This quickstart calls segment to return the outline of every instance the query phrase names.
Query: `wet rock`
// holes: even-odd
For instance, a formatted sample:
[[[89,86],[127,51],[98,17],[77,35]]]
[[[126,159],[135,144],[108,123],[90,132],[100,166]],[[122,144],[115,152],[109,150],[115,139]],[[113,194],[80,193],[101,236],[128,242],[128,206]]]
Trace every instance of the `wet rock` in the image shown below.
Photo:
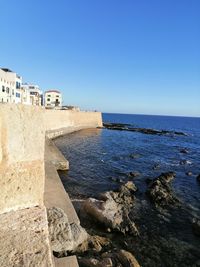
[[[134,172],[135,171],[131,172],[130,171],[129,176],[134,178],[141,175],[140,174],[140,173],[136,171]]]
[[[152,179],[150,178],[146,178],[145,180],[146,184],[150,184],[152,181]]]
[[[185,173],[187,174],[186,175],[188,176],[192,176],[194,174],[190,171]]]
[[[148,186],[147,193],[150,198],[156,205],[156,206],[160,206],[164,207],[165,206],[174,204],[179,202],[172,190],[171,187],[170,183],[173,178],[174,180],[175,174],[174,172],[168,172],[162,174],[151,182],[150,182]]]
[[[200,182],[200,174],[199,174],[196,179],[197,179],[198,182]]]
[[[114,182],[119,183],[123,183],[123,179],[114,177],[109,178]]]
[[[88,238],[87,232],[81,226],[76,223],[69,223],[67,215],[66,215],[62,209],[56,207],[52,207],[52,208],[47,209],[47,213],[49,229],[49,233],[52,247],[52,250],[56,252],[70,251],[74,250],[82,243]]]
[[[88,258],[90,259],[86,258],[82,258],[78,260],[80,266],[85,267],[98,267],[99,262],[100,261],[94,258]]]
[[[111,241],[108,238],[96,235],[95,236],[91,236],[89,239],[88,244],[90,249],[95,251],[99,252],[103,249],[102,248],[107,246],[110,245]]]
[[[184,148],[180,150],[180,153],[184,154],[188,154],[190,152],[185,148]]]
[[[175,135],[187,136],[187,134],[183,132],[172,131],[164,130],[159,130],[147,128],[132,127],[132,126],[127,124],[109,123],[103,123],[103,126],[108,129],[113,130],[127,131],[143,133],[143,134],[160,135],[174,136]]]
[[[79,259],[79,264],[84,267],[113,267],[112,259],[110,258],[99,259],[91,258],[81,258],[83,259]]]
[[[122,265],[124,267],[140,267],[139,263],[138,262],[134,256],[129,252],[124,250],[120,250],[118,254],[117,252],[117,257]]]
[[[181,160],[180,163],[180,165],[191,165],[193,163],[191,161],[187,160]]]
[[[113,263],[111,258],[104,258],[104,259],[100,261],[98,267],[113,267]]]
[[[77,248],[75,252],[78,253],[83,253],[87,251],[100,252],[103,248],[107,247],[112,244],[111,243],[110,239],[108,239],[108,238],[96,235],[92,236],[88,236],[88,239]]]
[[[100,195],[100,200],[94,199],[95,198],[90,198],[86,200],[83,207],[84,211],[88,214],[93,218],[104,225],[107,229],[110,228],[124,233],[128,232],[137,236],[139,233],[135,224],[130,220],[129,215],[130,210],[133,205],[135,199],[134,194],[137,189],[133,182],[130,181],[120,187],[118,191],[111,191],[104,193]]]
[[[129,157],[133,159],[137,159],[140,158],[140,154],[130,154]]]
[[[159,170],[160,169],[160,165],[159,164],[155,164],[152,168],[154,170]]]
[[[136,186],[133,182],[129,181],[128,182],[121,186],[120,191],[120,195],[130,193],[128,192],[127,191],[127,190],[131,192],[136,192],[137,191],[137,187]]]
[[[194,218],[192,222],[192,227],[194,234],[200,236],[200,219]]]

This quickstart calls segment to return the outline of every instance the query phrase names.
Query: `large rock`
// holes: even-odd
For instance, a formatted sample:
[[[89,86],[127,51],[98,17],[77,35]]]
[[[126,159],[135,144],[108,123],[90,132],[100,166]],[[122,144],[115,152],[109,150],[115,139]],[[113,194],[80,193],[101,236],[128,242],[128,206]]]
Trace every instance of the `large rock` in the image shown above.
[[[193,218],[192,225],[192,226],[194,234],[198,235],[199,237],[200,235],[200,220],[199,220],[195,218],[194,220]]]
[[[135,197],[134,198],[134,193],[137,189],[133,182],[129,182],[121,186],[119,190],[115,192],[111,191],[101,194],[100,200],[94,199],[95,198],[90,198],[85,201],[83,206],[83,210],[93,218],[99,222],[103,224],[108,228],[113,228],[111,229],[117,230],[124,233],[128,232],[137,236],[139,233],[135,224],[130,220],[129,215],[130,210],[133,205]]]
[[[170,182],[174,179],[175,175],[175,173],[173,172],[168,172],[162,174],[151,182],[150,182],[148,186],[147,193],[150,198],[156,205],[157,206],[164,206],[177,203],[178,201],[171,188]]]
[[[78,224],[74,222],[75,223],[69,223],[67,215],[66,215],[62,209],[56,207],[52,207],[47,210],[48,221],[49,225],[49,232],[53,251],[58,252],[75,250],[79,245],[85,241],[88,237],[87,233],[84,228],[83,228]]]
[[[104,248],[111,244],[111,242],[108,238],[96,235],[92,236],[88,235],[88,239],[79,246],[76,250],[77,253],[83,253],[87,251],[100,252]]]
[[[124,250],[120,250],[118,254],[117,252],[117,257],[122,265],[124,267],[140,267],[139,263],[138,262],[134,256],[129,252]]]
[[[121,250],[117,252],[102,253],[101,258],[95,259],[97,258],[83,258],[79,259],[79,262],[81,266],[86,267],[140,267],[139,263],[138,262],[134,256],[130,252],[123,250]]]

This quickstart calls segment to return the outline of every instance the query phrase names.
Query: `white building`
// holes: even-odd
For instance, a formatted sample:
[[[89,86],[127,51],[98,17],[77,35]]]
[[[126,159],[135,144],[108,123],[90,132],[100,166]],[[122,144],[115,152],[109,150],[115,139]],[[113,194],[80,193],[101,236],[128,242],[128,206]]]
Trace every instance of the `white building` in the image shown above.
[[[39,87],[38,85],[30,84],[24,84],[22,85],[23,95],[23,102],[21,102],[25,104],[36,105],[41,106],[43,103],[43,97],[42,92]]]
[[[45,92],[45,107],[48,108],[61,108],[62,106],[62,95],[60,91],[56,90],[49,90]]]
[[[18,75],[14,72],[9,69],[5,68],[0,68],[0,102],[13,103],[21,103],[21,91],[22,77]]]

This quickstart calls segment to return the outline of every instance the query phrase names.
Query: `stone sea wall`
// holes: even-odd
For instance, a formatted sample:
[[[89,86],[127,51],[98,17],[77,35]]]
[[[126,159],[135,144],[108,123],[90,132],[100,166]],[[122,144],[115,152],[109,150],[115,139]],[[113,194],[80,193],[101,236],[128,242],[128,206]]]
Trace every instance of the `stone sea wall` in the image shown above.
[[[75,131],[86,128],[102,127],[102,117],[100,112],[71,111],[63,110],[45,110],[44,113],[45,123],[45,127],[46,133],[49,138],[54,138],[61,135]]]
[[[41,107],[10,104],[0,104],[0,185],[1,189],[0,200],[0,226],[6,234],[1,233],[0,252],[0,266],[55,266],[51,251],[51,247],[48,235],[48,227],[46,209],[44,202],[45,180],[45,135],[51,138],[80,129],[89,128],[102,127],[101,113],[95,112],[82,112],[72,111],[46,110]],[[29,225],[30,217],[34,218]],[[26,247],[30,248],[28,250],[22,249]],[[26,244],[27,240],[30,242]],[[12,218],[15,218],[14,222]]]

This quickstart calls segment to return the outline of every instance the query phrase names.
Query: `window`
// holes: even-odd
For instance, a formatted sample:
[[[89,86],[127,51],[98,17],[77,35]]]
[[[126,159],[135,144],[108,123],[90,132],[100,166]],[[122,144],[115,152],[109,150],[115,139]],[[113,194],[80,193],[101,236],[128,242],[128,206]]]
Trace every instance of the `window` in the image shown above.
[[[21,88],[21,86],[20,82],[16,82],[16,88],[19,89]]]
[[[2,92],[5,92],[5,86],[2,86]]]
[[[6,93],[10,94],[9,93],[9,87],[6,87]]]
[[[59,95],[57,95],[55,96],[59,98]]]
[[[20,98],[20,93],[16,93],[16,97]]]
[[[51,97],[51,95],[48,95],[48,97]]]
[[[47,101],[50,101],[50,98],[47,98]]]

